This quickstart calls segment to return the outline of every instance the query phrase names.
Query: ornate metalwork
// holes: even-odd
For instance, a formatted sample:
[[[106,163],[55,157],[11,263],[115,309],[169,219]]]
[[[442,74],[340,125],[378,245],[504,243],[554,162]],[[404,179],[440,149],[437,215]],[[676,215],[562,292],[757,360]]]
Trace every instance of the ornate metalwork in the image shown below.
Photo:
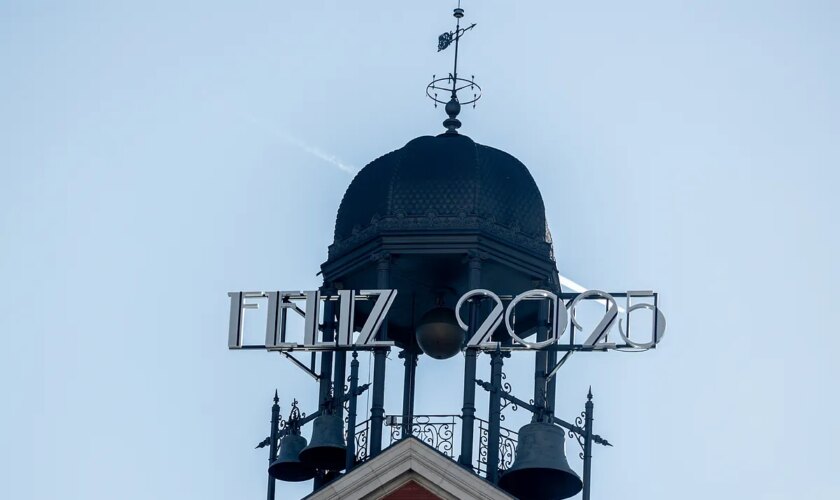
[[[357,425],[354,437],[355,441],[355,462],[358,463],[363,462],[369,458],[369,446],[368,446],[370,426],[370,420],[365,420]]]
[[[306,414],[301,412],[298,406],[298,401],[294,398],[293,400],[289,414],[286,420],[279,416],[279,422],[278,427],[286,431],[287,432],[281,433],[284,435],[288,433],[296,434],[300,433],[300,421],[305,418]]]
[[[433,74],[433,80],[427,86],[426,95],[435,102],[435,108],[439,104],[445,105],[445,110],[449,118],[443,122],[449,133],[456,133],[461,124],[457,117],[460,112],[462,105],[473,104],[481,97],[481,90],[474,80],[474,76],[469,79],[459,77],[458,68],[458,48],[460,38],[468,31],[475,27],[474,23],[464,28],[460,28],[460,21],[464,14],[464,10],[459,7],[454,10],[454,16],[457,20],[455,30],[441,34],[438,38],[438,52],[443,51],[454,43],[455,47],[453,70],[447,77],[438,78]],[[467,88],[473,91],[472,99],[466,99],[462,102],[457,93]],[[444,93],[448,98],[442,98],[437,95],[439,91]]]
[[[446,95],[456,94],[465,89],[469,88],[473,94],[471,98],[467,97],[465,101],[458,100],[459,104],[464,105],[468,105],[472,104],[475,108],[475,103],[482,97],[482,89],[474,80],[474,75],[469,79],[454,76],[450,73],[449,76],[438,78],[433,74],[433,79],[427,86],[426,93],[429,98],[435,102],[435,108],[439,104],[446,105],[450,100],[439,96],[438,92],[442,92]]]
[[[486,469],[488,450],[489,435],[486,425],[489,422],[476,418],[479,424],[479,451],[475,470],[480,474],[486,474]]]
[[[277,429],[281,431],[276,436],[278,442],[283,437],[288,434],[299,434],[300,432],[301,421],[306,417],[306,413],[301,413],[298,406],[298,402],[295,398],[292,403],[290,412],[287,419],[283,419],[278,413],[277,418]],[[256,446],[257,449],[271,445],[271,436],[267,437]],[[277,400],[275,398],[275,406]]]
[[[506,398],[501,398],[500,415],[500,421],[505,421],[506,417],[503,413],[506,408],[510,407],[512,411],[516,411],[520,408],[516,403]],[[512,385],[508,382],[503,382],[502,387],[502,392],[508,394],[512,394]],[[503,371],[501,374],[502,379],[506,380],[506,375]]]
[[[438,38],[438,52],[442,51],[449,47],[452,42],[456,41],[467,31],[475,27],[477,25],[474,23],[469,26],[465,28],[460,28],[459,24],[455,31],[443,33]]]
[[[454,446],[454,434],[457,415],[414,415],[411,420],[409,434],[427,444],[438,451],[451,458],[455,459]],[[388,415],[385,422],[390,428],[390,443],[392,444],[402,438],[402,427],[408,423],[403,421],[404,416]]]
[[[302,414],[298,406],[298,401],[294,398],[291,408],[288,420],[300,420],[306,416],[304,412]]]
[[[449,47],[453,41],[457,41],[465,32],[475,27],[477,25],[474,23],[469,26],[465,28],[460,28],[459,24],[455,31],[451,32],[447,32],[442,34],[438,37],[438,52],[442,51]]]
[[[453,32],[447,32],[440,35],[438,39],[438,52],[446,49],[452,43],[453,39]]]
[[[498,466],[500,471],[504,471],[508,469],[512,466],[515,459],[516,450],[518,443],[518,433],[510,429],[500,427],[499,444],[499,455]],[[475,418],[479,425],[478,456],[474,469],[478,474],[486,474],[487,470],[489,433],[489,422],[479,418]]]
[[[571,430],[567,431],[569,438],[574,438],[578,443],[581,448],[581,452],[579,454],[580,459],[583,460],[585,459],[584,455],[585,445],[585,436]],[[575,418],[575,423],[579,428],[583,428],[585,421],[586,413],[581,411],[580,415]]]
[[[518,439],[514,439],[514,435],[518,438],[518,433],[505,428],[500,428],[499,447],[499,469],[503,471],[508,469],[512,466],[515,459],[516,448],[518,443]]]

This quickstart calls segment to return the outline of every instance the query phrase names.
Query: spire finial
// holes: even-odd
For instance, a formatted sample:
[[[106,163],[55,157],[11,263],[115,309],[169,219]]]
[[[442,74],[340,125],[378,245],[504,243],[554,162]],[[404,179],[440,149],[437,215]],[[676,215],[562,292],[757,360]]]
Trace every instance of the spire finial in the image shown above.
[[[279,402],[278,390],[276,388],[275,391],[274,399],[273,399],[275,404],[278,404]]]
[[[464,10],[460,6],[460,0],[458,0],[458,7],[454,9],[453,15],[456,19],[456,30],[441,34],[438,39],[438,52],[443,51],[454,42],[455,48],[453,72],[446,77],[439,78],[433,77],[433,81],[428,85],[426,90],[427,96],[435,102],[435,108],[439,104],[443,104],[448,117],[443,123],[447,130],[446,134],[456,134],[462,123],[456,118],[461,110],[461,105],[473,104],[475,108],[475,103],[481,96],[481,88],[475,83],[473,75],[470,79],[458,77],[458,68],[459,40],[464,33],[474,27],[475,23],[465,28],[460,28],[460,21],[464,16]],[[458,92],[468,88],[473,92],[472,98],[462,102],[458,96]],[[450,94],[448,101],[438,97],[438,91]]]

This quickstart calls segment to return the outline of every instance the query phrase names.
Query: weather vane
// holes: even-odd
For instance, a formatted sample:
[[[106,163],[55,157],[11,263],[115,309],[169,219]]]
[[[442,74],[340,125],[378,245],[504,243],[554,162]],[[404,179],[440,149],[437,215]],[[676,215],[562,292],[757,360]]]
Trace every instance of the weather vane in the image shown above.
[[[447,130],[447,134],[457,134],[457,129],[461,127],[461,122],[457,119],[462,104],[467,105],[472,104],[474,108],[476,102],[481,96],[481,88],[474,80],[474,74],[469,79],[458,77],[458,60],[459,40],[465,33],[475,27],[475,23],[464,28],[460,28],[460,21],[464,16],[464,10],[460,6],[460,0],[458,6],[454,11],[454,16],[456,20],[456,30],[441,34],[438,38],[438,52],[445,50],[454,42],[455,50],[453,72],[446,77],[438,78],[434,74],[432,82],[427,85],[426,92],[427,96],[435,102],[435,107],[439,104],[443,104],[448,117],[443,123]],[[466,101],[461,102],[457,93],[464,90],[469,89],[473,96]],[[450,93],[449,101],[438,97],[438,92]]]

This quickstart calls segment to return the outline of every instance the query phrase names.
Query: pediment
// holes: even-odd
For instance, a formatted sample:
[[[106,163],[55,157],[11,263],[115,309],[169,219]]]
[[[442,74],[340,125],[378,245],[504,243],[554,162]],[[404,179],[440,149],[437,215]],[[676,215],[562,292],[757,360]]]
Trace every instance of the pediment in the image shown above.
[[[398,500],[402,499],[425,500],[514,500],[512,496],[415,438],[410,437],[391,446],[375,457],[362,464],[305,498],[309,500]]]

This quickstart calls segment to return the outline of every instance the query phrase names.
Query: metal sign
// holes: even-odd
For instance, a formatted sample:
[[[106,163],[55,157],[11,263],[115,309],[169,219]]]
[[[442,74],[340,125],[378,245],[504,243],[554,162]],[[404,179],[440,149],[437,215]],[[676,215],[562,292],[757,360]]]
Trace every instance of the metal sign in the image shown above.
[[[485,351],[555,350],[562,351],[646,350],[655,347],[664,337],[666,321],[658,306],[658,294],[651,291],[633,291],[612,293],[592,289],[581,293],[554,293],[540,289],[530,290],[513,297],[500,296],[487,289],[476,289],[463,294],[455,308],[457,322],[464,331],[469,331],[460,314],[464,305],[471,301],[487,300],[492,302],[493,308],[468,339],[465,347]],[[397,295],[397,289],[378,290],[339,290],[336,295],[324,295],[315,291],[230,292],[229,349],[260,349],[283,352],[301,351],[305,352],[353,350],[372,350],[391,347],[395,343],[376,339],[376,335],[384,323]],[[536,342],[526,340],[515,329],[516,306],[523,301],[548,301],[550,310],[548,339]],[[246,310],[259,308],[262,301],[267,308],[264,344],[250,345],[244,343],[244,322]],[[339,324],[335,340],[327,342],[321,338],[321,306],[324,301],[337,301]],[[576,314],[581,302],[594,300],[606,306],[603,315],[593,330],[585,332]],[[630,339],[631,312],[649,309],[652,315],[649,339],[644,341]],[[359,301],[374,301],[371,312],[360,329],[354,330],[355,307]],[[287,325],[289,312],[303,319],[303,331],[291,336]],[[492,335],[504,323],[509,338],[502,342],[490,340]],[[616,325],[621,343],[609,342],[609,334]],[[626,298],[626,307],[620,307],[616,298]]]

